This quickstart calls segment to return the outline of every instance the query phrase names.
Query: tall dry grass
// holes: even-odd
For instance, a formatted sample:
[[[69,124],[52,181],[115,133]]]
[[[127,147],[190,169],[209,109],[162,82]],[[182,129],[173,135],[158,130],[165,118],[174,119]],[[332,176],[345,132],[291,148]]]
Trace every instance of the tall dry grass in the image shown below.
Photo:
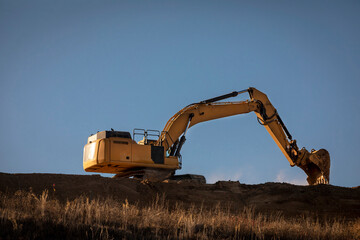
[[[17,238],[34,239],[127,239],[360,239],[360,219],[350,222],[346,222],[335,219],[330,219],[326,221],[320,221],[305,217],[292,219],[286,219],[280,214],[269,215],[256,214],[253,208],[244,208],[243,211],[234,213],[229,210],[225,210],[219,205],[212,209],[205,209],[201,207],[185,207],[179,203],[167,202],[165,196],[158,196],[150,202],[147,207],[131,204],[127,201],[119,202],[109,198],[102,200],[98,199],[92,200],[83,196],[71,201],[60,203],[57,199],[50,198],[47,190],[38,196],[31,192],[18,191],[13,195],[6,195],[0,192],[0,239],[13,239]]]

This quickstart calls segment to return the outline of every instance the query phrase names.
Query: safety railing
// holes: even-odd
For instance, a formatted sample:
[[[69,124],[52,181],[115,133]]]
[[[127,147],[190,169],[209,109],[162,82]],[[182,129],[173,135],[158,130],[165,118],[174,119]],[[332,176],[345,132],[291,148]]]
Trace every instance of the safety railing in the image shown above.
[[[136,128],[133,131],[133,139],[135,140],[137,135],[139,135],[143,137],[144,143],[145,144],[149,143],[148,142],[148,140],[154,140],[156,141],[158,139],[153,139],[153,137],[155,137],[159,138],[160,136],[160,131],[158,130],[146,129],[148,130]]]

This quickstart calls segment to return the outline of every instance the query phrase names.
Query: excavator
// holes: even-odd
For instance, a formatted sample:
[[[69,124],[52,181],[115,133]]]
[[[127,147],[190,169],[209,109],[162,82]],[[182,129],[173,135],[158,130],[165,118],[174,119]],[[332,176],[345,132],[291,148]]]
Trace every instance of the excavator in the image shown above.
[[[161,181],[167,179],[195,178],[201,175],[188,175],[176,178],[175,171],[181,169],[182,165],[181,149],[186,140],[186,134],[191,127],[199,123],[216,119],[253,112],[256,114],[258,122],[265,127],[290,164],[301,168],[307,175],[307,181],[309,185],[324,184],[329,184],[330,168],[330,156],[327,150],[323,149],[309,151],[304,148],[299,149],[296,141],[289,132],[277,111],[268,99],[267,95],[252,87],[251,87],[245,90],[234,92],[191,104],[182,109],[169,119],[161,132],[156,130],[134,129],[132,138],[130,132],[118,131],[102,131],[90,136],[84,148],[83,161],[83,167],[86,172],[113,173],[117,177],[130,177],[144,179],[151,181]],[[249,93],[249,99],[245,101],[221,101],[230,98],[235,97],[244,93]],[[142,139],[136,142],[135,137]]]

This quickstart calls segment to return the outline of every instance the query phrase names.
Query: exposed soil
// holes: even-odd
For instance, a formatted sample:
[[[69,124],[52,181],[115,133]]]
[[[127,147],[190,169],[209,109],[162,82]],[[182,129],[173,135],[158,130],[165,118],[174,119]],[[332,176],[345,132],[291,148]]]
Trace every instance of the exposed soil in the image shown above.
[[[170,182],[154,183],[144,182],[134,179],[117,179],[102,177],[98,175],[76,175],[54,174],[14,174],[0,173],[0,191],[6,194],[12,194],[19,190],[31,190],[36,194],[41,194],[46,188],[49,192],[49,197],[58,199],[62,202],[74,199],[82,195],[94,199],[111,198],[121,201],[127,200],[131,203],[137,203],[141,205],[146,205],[152,202],[156,195],[162,195],[171,204],[180,203],[187,207],[193,205],[208,208],[218,205],[222,208],[237,209],[253,206],[257,212],[267,213],[280,213],[288,217],[305,216],[314,216],[327,219],[333,217],[342,218],[349,220],[360,217],[360,187],[348,188],[329,185],[307,186],[298,186],[285,183],[269,183],[254,185],[248,185],[230,181],[221,181],[214,184],[204,184],[184,182]]]

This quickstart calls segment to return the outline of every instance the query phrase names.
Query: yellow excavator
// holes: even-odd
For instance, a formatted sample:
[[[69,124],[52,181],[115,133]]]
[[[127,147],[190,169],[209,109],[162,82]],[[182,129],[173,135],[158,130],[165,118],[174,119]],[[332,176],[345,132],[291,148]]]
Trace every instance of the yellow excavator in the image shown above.
[[[130,132],[116,131],[102,131],[90,136],[84,148],[83,161],[83,167],[86,172],[112,173],[119,177],[133,177],[151,180],[195,178],[200,175],[186,175],[176,178],[175,171],[181,169],[182,161],[180,152],[186,139],[186,134],[190,127],[198,123],[230,116],[252,112],[256,114],[258,122],[265,127],[291,165],[300,167],[307,175],[308,185],[323,184],[329,184],[330,166],[330,157],[328,151],[324,149],[308,151],[304,148],[300,149],[284,124],[278,113],[265,94],[253,87],[242,91],[237,91],[189,105],[182,109],[169,119],[162,131],[138,129],[134,129],[132,138]],[[220,101],[248,92],[250,99],[243,101],[234,101],[228,102]],[[141,139],[137,143],[134,139],[140,135]]]

